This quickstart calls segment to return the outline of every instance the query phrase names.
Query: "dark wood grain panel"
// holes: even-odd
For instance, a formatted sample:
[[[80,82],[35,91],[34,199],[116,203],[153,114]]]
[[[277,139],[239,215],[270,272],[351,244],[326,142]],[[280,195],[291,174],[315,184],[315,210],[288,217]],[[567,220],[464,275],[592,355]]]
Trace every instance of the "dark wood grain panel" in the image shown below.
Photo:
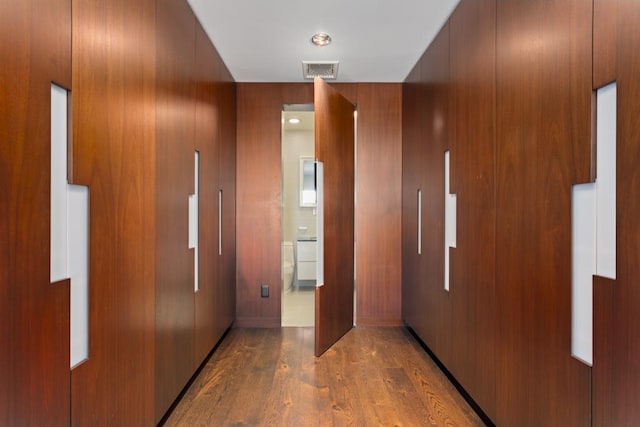
[[[418,319],[420,314],[419,303],[422,299],[419,293],[422,262],[422,257],[418,252],[418,192],[421,188],[422,182],[420,175],[424,152],[420,143],[421,115],[421,107],[424,103],[421,98],[420,83],[421,65],[423,61],[419,61],[407,77],[403,85],[402,100],[402,236],[401,240],[402,248],[402,319],[404,323],[414,328],[421,336],[424,332]]]
[[[640,291],[637,286],[640,275],[640,264],[637,257],[640,252],[640,223],[637,212],[640,205],[640,177],[638,166],[640,159],[640,130],[637,119],[640,109],[640,82],[638,78],[640,71],[640,56],[635,48],[640,42],[638,27],[640,23],[640,3],[626,0],[617,2],[617,62],[616,67],[617,97],[617,275],[615,283],[595,283],[594,296],[600,298],[595,301],[596,314],[604,318],[593,318],[603,323],[594,325],[594,426],[616,425],[633,426],[640,420],[640,408],[636,401],[640,391],[640,369],[637,355],[640,350],[640,321],[637,316],[640,305]]]
[[[425,69],[435,65],[438,55],[445,55],[442,61],[447,61],[447,35],[439,34],[435,41],[411,72],[403,88],[403,206],[402,269],[403,283],[402,288],[403,310],[403,321],[410,326],[426,341],[431,345],[435,343],[440,320],[438,309],[430,294],[434,290],[425,283],[428,260],[426,253],[426,240],[432,236],[426,232],[424,222],[424,211],[429,208],[429,201],[426,197],[426,167],[428,156],[425,147],[425,135],[429,124],[425,118],[428,113],[428,80],[434,76]],[[422,232],[420,236],[422,253],[418,254],[418,219],[422,220]],[[418,216],[418,190],[422,190],[422,216]],[[429,304],[428,310],[423,304]]]
[[[0,82],[0,230],[0,425],[68,425],[70,405],[69,351],[69,281],[50,284],[50,116],[51,81],[71,89],[71,2],[67,0],[45,1],[32,0],[21,2],[3,2],[0,6]]]
[[[497,356],[496,422],[501,425],[538,425],[548,423],[551,416],[555,425],[588,425],[590,421],[590,371],[571,357],[571,184],[590,179],[591,79],[591,1],[564,2],[512,1],[498,2],[497,21],[497,78],[496,267],[496,283],[500,346]]]
[[[354,106],[335,89],[331,87],[320,78],[316,78],[314,82],[315,134],[315,159],[323,164],[322,187],[323,198],[321,207],[323,219],[322,241],[323,279],[315,290],[315,355],[319,356],[348,331],[353,327],[354,286],[355,188],[355,137]]]
[[[377,324],[399,325],[401,317],[401,213],[402,193],[398,190],[402,184],[402,147],[397,141],[401,141],[402,109],[402,88],[400,84],[358,84],[357,154],[356,189],[357,196],[356,219],[356,269],[357,273],[356,312],[358,325]]]
[[[596,89],[616,80],[617,72],[617,29],[618,7],[618,0],[593,0],[593,88]]]
[[[195,149],[200,155],[199,204],[199,236],[198,240],[199,260],[199,290],[195,294],[195,318],[194,322],[195,334],[194,365],[199,366],[218,340],[216,320],[218,316],[216,302],[219,298],[219,286],[218,279],[221,259],[218,254],[219,211],[218,206],[218,197],[220,173],[220,148],[222,97],[220,93],[220,63],[214,49],[202,27],[197,22],[195,38],[195,76],[194,80],[196,105],[195,110]]]
[[[424,163],[417,166],[421,169],[423,243],[422,248],[422,274],[419,281],[421,299],[418,306],[419,314],[418,325],[424,334],[423,338],[443,362],[449,363],[451,359],[452,344],[451,339],[451,306],[450,295],[444,288],[444,153],[450,142],[449,134],[451,129],[450,104],[450,26],[448,22],[432,43],[422,59],[420,79],[421,107],[419,143],[424,151]]]
[[[221,118],[219,183],[222,191],[222,248],[221,263],[218,282],[219,290],[216,301],[217,305],[217,336],[227,329],[232,323],[236,317],[236,110],[237,106],[236,99],[236,85],[227,69],[224,66],[221,75]]]
[[[313,104],[313,84],[309,83],[288,83],[280,85],[281,91],[281,98],[283,103],[292,104]]]
[[[444,288],[444,151],[450,146],[452,126],[450,87],[450,26],[448,22],[436,37],[410,74],[403,91],[403,253],[403,318],[430,347],[445,364],[450,364],[452,355],[451,326],[451,306],[450,295]],[[422,225],[421,242],[422,255],[417,254],[417,224],[418,218],[417,193],[420,189],[422,196],[422,211],[420,219]]]
[[[281,184],[282,180],[281,161],[281,113],[282,109],[281,84],[246,84],[240,83],[237,87],[238,99],[237,126],[237,228],[236,235],[237,269],[236,320],[238,325],[280,327],[281,259]],[[260,284],[270,284],[270,298],[260,298]]]
[[[618,35],[618,64],[617,173],[617,276],[614,299],[614,321],[610,333],[613,338],[613,357],[614,369],[611,373],[615,393],[611,396],[615,415],[622,425],[636,425],[640,419],[640,408],[635,397],[640,391],[640,373],[638,355],[640,351],[640,320],[637,315],[640,305],[640,290],[637,285],[640,275],[640,264],[637,257],[640,252],[640,222],[637,215],[640,204],[640,178],[638,167],[640,159],[640,147],[638,143],[640,134],[637,118],[640,111],[640,82],[638,78],[640,70],[640,56],[634,47],[640,42],[638,27],[640,23],[640,5],[636,2],[619,0]]]
[[[90,241],[89,360],[72,371],[72,421],[74,425],[149,425],[154,423],[154,400],[155,243],[155,36],[155,1],[126,2],[116,1],[108,3],[73,1],[73,126],[73,177],[76,182],[90,186]]]
[[[156,176],[156,206],[157,216],[156,245],[156,354],[155,362],[156,382],[155,417],[158,422],[191,376],[196,367],[194,354],[195,336],[194,257],[194,251],[188,248],[188,195],[194,192],[195,106],[195,16],[186,2],[169,0],[162,0],[157,3],[157,49],[156,165],[158,172]],[[198,130],[207,131],[204,124]]]
[[[357,110],[358,97],[359,95],[359,89],[362,84],[346,83],[331,83],[330,86],[335,89],[350,102],[355,105]]]
[[[640,304],[640,293],[637,285],[640,274],[638,263],[640,227],[637,212],[640,201],[639,197],[640,181],[637,168],[640,155],[638,140],[640,129],[635,118],[640,110],[638,72],[640,68],[640,55],[627,43],[638,43],[639,39],[637,29],[640,22],[640,4],[630,1],[618,1],[618,31],[617,119],[617,278],[614,290],[613,308],[614,316],[611,327],[613,368],[600,374],[611,376],[613,393],[609,398],[612,412],[620,424],[629,426],[637,423],[640,418],[640,409],[637,404],[638,382],[637,357],[640,345],[640,323],[637,315]]]
[[[452,309],[452,357],[449,369],[489,416],[495,419],[495,359],[496,351],[495,247],[495,63],[496,0],[461,1],[450,20],[451,89],[453,140],[451,151],[451,162],[457,172],[455,176],[457,200],[457,246],[451,255],[450,290]]]
[[[616,281],[594,275],[593,282],[593,391],[592,413],[594,426],[604,426],[611,425],[617,417],[614,406],[616,391],[613,387],[614,381],[614,349],[613,345],[615,332],[614,325],[614,291],[617,285]],[[625,425],[619,423],[616,425]]]
[[[448,41],[434,41],[405,83],[403,115],[403,216],[403,316],[497,423],[508,425],[537,425],[548,422],[551,413],[554,425],[582,425],[590,423],[590,369],[570,356],[570,229],[570,185],[592,180],[591,109],[591,28],[592,6],[590,2],[497,2],[497,12],[491,2],[462,1],[439,36]],[[451,149],[452,171],[452,192],[458,193],[458,247],[451,252],[451,289],[449,301],[430,289],[442,285],[436,269],[442,262],[436,249],[426,262],[415,255],[414,194],[421,178],[427,182],[427,204],[439,202],[441,150]],[[431,146],[440,137],[431,127],[437,114],[445,118],[443,128],[449,135],[438,144],[440,153]],[[429,210],[422,226],[444,227]],[[417,163],[424,155],[424,179]],[[421,149],[418,142],[421,137],[427,141]],[[494,117],[493,101],[498,107]],[[443,212],[437,204],[434,211]]]
[[[195,84],[196,91],[195,146],[200,153],[201,168],[200,189],[199,286],[199,290],[195,295],[195,366],[200,365],[204,359],[234,320],[235,312],[235,108],[235,84],[214,46],[210,42],[201,26],[196,23],[196,51]],[[219,190],[223,191],[222,204],[222,255],[219,250]]]

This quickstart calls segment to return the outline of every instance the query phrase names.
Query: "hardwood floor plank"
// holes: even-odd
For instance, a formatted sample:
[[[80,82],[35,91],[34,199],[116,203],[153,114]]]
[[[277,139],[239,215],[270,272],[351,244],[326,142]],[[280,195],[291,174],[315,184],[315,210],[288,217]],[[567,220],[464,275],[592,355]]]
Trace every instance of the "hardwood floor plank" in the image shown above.
[[[409,375],[420,395],[425,398],[427,407],[436,420],[436,425],[468,425],[479,426],[484,425],[477,415],[437,366],[431,358],[426,356],[422,358],[405,358],[402,366]],[[419,344],[409,336],[408,340],[413,350],[406,350],[418,352],[424,351]],[[432,375],[433,371],[440,375]]]
[[[427,408],[427,407],[421,399],[416,389],[403,368],[385,368],[385,385],[387,386],[390,399],[399,405],[396,412],[405,416],[410,416],[410,418],[404,419],[398,419],[393,425],[425,425],[438,426],[436,419]]]
[[[227,416],[225,421],[222,425],[259,425],[261,421],[262,411],[265,399],[271,392],[282,345],[283,341],[277,329],[268,329],[264,331],[251,331],[255,333],[264,334],[264,339],[260,339],[260,345],[255,347],[256,354],[251,365],[244,369],[238,371],[238,377],[244,379],[241,388],[236,392],[231,388],[232,403],[226,407]]]
[[[296,328],[287,328],[282,330],[283,338],[280,348],[279,356],[270,391],[268,396],[263,403],[262,413],[264,414],[262,421],[265,425],[291,424],[294,420],[299,418],[301,414],[297,414],[297,400],[300,390],[300,382],[291,382],[290,378],[297,376],[298,367],[304,352],[302,341],[299,336],[301,331]]]
[[[315,358],[314,351],[315,334],[313,328],[304,328],[304,344],[305,352],[300,362],[302,369],[301,377],[302,379],[302,393],[300,394],[298,402],[301,409],[297,425],[308,425],[312,426],[331,425],[333,421],[332,414],[325,409],[331,406],[331,400],[329,392],[329,387],[325,379],[326,375],[324,371],[326,368],[322,358]]]
[[[320,358],[313,356],[314,328],[248,329],[232,329],[195,380],[166,422],[165,426],[384,426],[482,426],[482,422],[405,328],[354,328]]]

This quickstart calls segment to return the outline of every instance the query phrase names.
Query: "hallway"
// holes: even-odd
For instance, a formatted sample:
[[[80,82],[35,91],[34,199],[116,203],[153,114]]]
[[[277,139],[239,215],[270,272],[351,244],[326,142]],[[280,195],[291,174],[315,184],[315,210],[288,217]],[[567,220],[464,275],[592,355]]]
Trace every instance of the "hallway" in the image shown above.
[[[355,328],[319,359],[313,357],[313,328],[238,329],[231,330],[189,388],[166,422],[164,426],[257,426],[376,426],[482,426],[482,422],[408,331],[402,328]]]

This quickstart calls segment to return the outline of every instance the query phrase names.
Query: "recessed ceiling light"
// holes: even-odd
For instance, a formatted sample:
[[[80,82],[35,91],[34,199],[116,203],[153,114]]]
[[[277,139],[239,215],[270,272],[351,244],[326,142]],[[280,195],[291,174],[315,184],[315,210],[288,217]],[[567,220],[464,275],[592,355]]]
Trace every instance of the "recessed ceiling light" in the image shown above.
[[[290,124],[298,124],[300,123],[300,119],[296,118],[289,118],[288,121]]]
[[[320,32],[312,36],[311,41],[314,45],[319,46],[325,46],[331,43],[331,38],[328,34]]]

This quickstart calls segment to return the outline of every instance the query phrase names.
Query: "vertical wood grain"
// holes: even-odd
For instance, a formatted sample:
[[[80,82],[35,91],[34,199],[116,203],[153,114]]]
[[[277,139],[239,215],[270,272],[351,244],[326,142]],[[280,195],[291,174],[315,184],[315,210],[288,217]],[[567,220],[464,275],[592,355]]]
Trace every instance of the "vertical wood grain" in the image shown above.
[[[195,76],[194,80],[195,92],[195,142],[194,147],[200,154],[199,205],[199,290],[195,294],[194,319],[195,336],[194,365],[198,366],[214,346],[218,338],[216,321],[218,314],[217,301],[220,297],[218,279],[221,267],[218,252],[218,236],[219,220],[218,197],[220,173],[220,146],[222,105],[220,81],[221,75],[220,64],[213,46],[201,26],[197,22],[195,42]]]
[[[497,26],[497,119],[496,282],[500,346],[497,356],[497,424],[539,425],[548,422],[550,416],[556,425],[588,425],[590,421],[590,373],[588,368],[571,357],[571,184],[590,180],[591,134],[591,1],[572,2],[520,1],[498,2]]]
[[[309,83],[287,83],[285,84],[280,84],[281,98],[283,103],[292,104],[313,104],[314,99],[313,95],[314,91],[313,84]]]
[[[70,424],[69,329],[69,280],[50,284],[50,153],[51,81],[71,89],[71,4],[69,0],[41,1],[32,0],[20,2],[1,2],[0,12],[0,144],[0,425],[47,425],[64,426]]]
[[[640,42],[638,27],[640,23],[640,4],[634,1],[618,0],[615,26],[617,30],[615,79],[617,84],[617,274],[615,282],[601,280],[594,285],[594,320],[598,322],[594,326],[594,426],[615,425],[633,426],[640,420],[640,408],[636,401],[640,390],[640,368],[638,357],[640,350],[640,321],[637,316],[640,305],[640,291],[637,286],[640,275],[640,264],[637,257],[640,252],[640,222],[637,217],[640,206],[640,177],[638,166],[640,159],[640,129],[637,118],[640,113],[640,82],[638,78],[640,71],[640,56],[636,48]]]
[[[235,310],[235,125],[235,88],[233,80],[222,60],[201,26],[197,22],[195,46],[196,51],[195,82],[195,147],[200,153],[201,164],[200,189],[199,290],[195,295],[195,341],[194,364],[198,367],[234,320]],[[219,252],[219,219],[218,192],[223,189],[222,216],[222,256]]]
[[[402,194],[399,190],[402,184],[402,146],[395,141],[401,140],[402,88],[400,84],[358,84],[358,117],[356,191],[357,195],[356,214],[356,269],[357,273],[356,312],[358,325],[364,325],[368,323],[398,325],[401,317],[401,205]]]
[[[554,425],[584,425],[590,423],[590,368],[570,356],[571,319],[570,278],[570,185],[592,180],[591,107],[591,76],[592,2],[517,1],[509,2],[481,2],[463,0],[439,35],[425,53],[405,83],[403,98],[403,182],[403,241],[403,286],[403,316],[498,425],[540,425],[552,420]],[[451,254],[452,279],[449,300],[430,290],[441,283],[434,269],[442,263],[437,252],[428,257],[415,256],[414,186],[420,187],[420,179],[427,183],[426,204],[438,203],[440,181],[435,157],[434,144],[451,149],[453,177],[452,189],[458,196],[458,246]],[[444,140],[429,129],[436,112],[448,111],[444,128],[451,132]],[[444,227],[428,209],[424,219],[423,251],[429,251],[429,226]],[[438,42],[449,35],[450,42]]]
[[[69,359],[69,281],[50,283],[50,227],[51,81],[71,89],[71,3],[65,0],[49,1],[4,2],[0,7],[0,62],[0,141],[0,277],[0,401],[0,425],[68,425],[70,400]]]
[[[315,134],[315,158],[323,164],[322,189],[323,195],[322,208],[323,224],[323,281],[315,290],[315,355],[319,356],[353,327],[354,283],[354,261],[355,213],[354,201],[355,191],[355,141],[354,106],[335,89],[331,87],[320,78],[316,78],[314,82]]]
[[[450,19],[451,88],[453,133],[452,137],[451,160],[457,172],[455,177],[457,198],[457,245],[451,256],[450,292],[452,308],[452,360],[449,368],[460,382],[490,417],[495,418],[496,322],[495,277],[495,95],[495,23],[496,0],[461,1]]]
[[[281,262],[280,243],[282,238],[281,221],[282,174],[281,165],[281,113],[283,104],[298,104],[313,103],[313,85],[308,83],[266,84],[239,83],[237,93],[237,255],[236,326],[280,327]],[[266,299],[260,297],[259,287],[261,283],[270,284],[270,297]]]
[[[423,287],[419,285],[422,276],[421,269],[424,264],[421,260],[423,256],[418,253],[418,239],[422,245],[422,238],[418,234],[418,192],[423,186],[421,175],[423,170],[421,166],[425,161],[421,141],[422,110],[423,102],[420,82],[421,70],[423,62],[422,58],[412,70],[403,84],[402,99],[402,241],[402,285],[401,289],[402,307],[402,319],[404,323],[411,326],[424,339],[425,331],[419,319],[421,312],[418,304],[424,299],[420,293]]]
[[[154,420],[155,231],[155,126],[156,12],[155,1],[148,0],[137,2],[116,1],[105,3],[81,0],[73,0],[73,176],[76,183],[88,185],[90,189],[90,235],[89,360],[72,371],[72,425],[152,425]]]
[[[627,0],[618,0],[618,66],[617,173],[617,240],[618,262],[614,301],[614,319],[610,333],[613,338],[613,363],[614,369],[611,373],[615,393],[611,397],[614,411],[622,425],[634,425],[640,420],[640,408],[635,397],[640,391],[640,375],[638,355],[640,351],[640,320],[637,315],[640,304],[640,290],[637,285],[640,275],[640,264],[637,257],[640,252],[640,222],[638,218],[638,210],[640,206],[640,177],[638,166],[640,159],[640,127],[637,120],[640,109],[640,82],[638,78],[640,70],[640,56],[636,48],[640,40],[638,29],[640,22],[640,4]]]
[[[33,1],[2,4],[0,32],[9,43],[0,45],[2,110],[0,126],[3,141],[0,173],[2,212],[0,258],[0,294],[3,305],[0,321],[0,425],[153,425],[156,388],[165,393],[164,384],[155,384],[156,278],[156,247],[166,250],[156,239],[156,211],[166,218],[174,214],[158,211],[156,203],[156,177],[172,174],[172,168],[192,186],[194,137],[182,142],[188,167],[167,167],[156,159],[156,1],[101,3],[77,0],[46,2]],[[89,359],[69,373],[69,280],[49,284],[49,249],[50,82],[71,89],[73,131],[69,162],[69,181],[90,187],[90,338]],[[186,133],[194,132],[194,118],[203,125],[197,129],[217,136],[207,141],[214,144],[222,133],[226,141],[225,160],[231,163],[221,175],[218,156],[212,157],[212,187],[217,187],[218,176],[223,176],[230,201],[225,245],[234,254],[233,201],[235,174],[235,83],[208,41],[205,48],[219,70],[212,72],[211,79],[224,82],[224,87],[206,87],[215,94],[214,111],[224,117],[224,132],[216,121],[213,131],[196,118],[195,109],[181,117],[182,99],[170,120],[164,122],[172,137],[179,133],[181,121],[191,122],[182,128]],[[233,275],[227,267],[226,286],[216,302],[220,309],[213,310],[217,331],[206,338],[210,349],[233,319]],[[192,76],[179,75],[171,61],[161,62],[162,68],[159,103],[167,100],[165,89],[190,88]],[[194,359],[188,355],[183,363],[170,366],[185,373],[182,384],[167,399],[170,404],[193,371]],[[184,36],[186,27],[179,22],[181,14],[161,13],[159,20]],[[183,10],[192,22],[186,26],[187,38],[195,20],[186,2],[170,4]],[[168,334],[193,336],[194,327],[189,331],[180,330],[183,325],[171,323]],[[170,43],[163,43],[162,59],[177,56]],[[193,308],[176,312],[193,323]],[[173,343],[169,351],[183,355],[185,348]],[[194,56],[194,38],[182,53]],[[192,288],[192,278],[187,272],[179,278]],[[213,270],[211,280],[214,285],[219,272]],[[234,270],[233,254],[226,263]],[[169,246],[181,241],[170,237]]]
[[[236,110],[236,85],[226,67],[222,66],[220,90],[221,90],[221,111],[219,184],[223,193],[222,208],[222,255],[218,255],[220,259],[220,264],[218,284],[218,293],[216,298],[217,326],[216,335],[218,339],[232,323],[236,317]]]
[[[450,24],[447,22],[411,72],[403,90],[403,235],[403,267],[402,278],[403,318],[429,346],[444,364],[450,365],[452,354],[451,302],[449,293],[444,288],[444,151],[450,147],[452,131],[452,109],[450,93]],[[422,255],[417,254],[417,189],[422,191],[421,237]]]
[[[617,76],[617,44],[618,0],[593,0],[593,90],[599,88],[615,80]]]
[[[157,245],[156,266],[156,347],[155,360],[156,384],[155,415],[157,423],[191,376],[195,368],[195,302],[193,280],[194,251],[188,248],[188,214],[187,205],[188,195],[194,192],[195,109],[195,16],[186,2],[169,0],[162,0],[157,3],[157,50],[156,165],[158,172],[156,176]]]
[[[423,238],[422,274],[420,278],[418,295],[422,296],[417,308],[419,312],[418,325],[424,332],[433,351],[446,363],[450,361],[452,348],[451,335],[451,304],[450,295],[444,288],[444,151],[449,147],[451,126],[450,105],[450,26],[448,22],[432,43],[422,60],[420,77],[422,105],[418,107],[421,112],[420,120],[422,124],[418,142],[424,151],[424,163],[417,166],[421,169],[423,207],[422,214]]]
[[[277,84],[238,84],[237,173],[237,296],[236,305],[238,325],[280,327],[281,259],[280,249],[281,235],[281,113],[282,109],[281,86]],[[270,298],[260,298],[260,284],[270,284]]]
[[[614,379],[615,368],[614,363],[614,358],[617,354],[613,346],[618,336],[615,332],[614,317],[614,300],[615,290],[618,284],[613,280],[595,276],[593,280],[593,302],[594,306],[593,329],[593,397],[592,405],[593,426],[605,426],[610,425],[617,419],[622,420],[624,416],[613,404],[618,401],[617,392],[613,385],[620,377]],[[617,425],[624,425],[624,423],[617,423]]]

